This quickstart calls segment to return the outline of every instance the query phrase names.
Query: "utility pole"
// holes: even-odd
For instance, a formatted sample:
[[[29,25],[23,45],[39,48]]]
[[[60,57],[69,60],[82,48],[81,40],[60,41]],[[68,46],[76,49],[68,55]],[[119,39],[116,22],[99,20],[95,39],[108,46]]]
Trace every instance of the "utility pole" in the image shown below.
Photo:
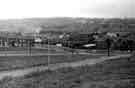
[[[31,57],[32,52],[31,54],[31,41],[29,41],[29,54]]]
[[[107,47],[108,56],[110,56],[110,51],[111,41],[108,37],[108,39],[106,39]]]
[[[49,68],[50,62],[50,54],[49,56],[50,52],[50,47],[49,38],[50,40],[49,35],[47,40],[48,44],[48,54],[47,63]]]
[[[5,56],[7,56],[8,53],[7,52],[8,40],[8,33],[6,33],[6,35],[4,45]]]

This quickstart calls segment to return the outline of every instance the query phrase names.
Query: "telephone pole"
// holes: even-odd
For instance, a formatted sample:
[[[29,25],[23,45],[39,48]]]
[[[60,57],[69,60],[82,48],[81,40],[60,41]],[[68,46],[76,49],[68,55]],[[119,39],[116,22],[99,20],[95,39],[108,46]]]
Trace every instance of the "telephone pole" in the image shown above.
[[[50,54],[49,56],[50,52],[50,47],[49,38],[50,40],[49,35],[47,40],[48,44],[47,47],[48,45],[48,55],[47,62],[49,68],[50,62]]]

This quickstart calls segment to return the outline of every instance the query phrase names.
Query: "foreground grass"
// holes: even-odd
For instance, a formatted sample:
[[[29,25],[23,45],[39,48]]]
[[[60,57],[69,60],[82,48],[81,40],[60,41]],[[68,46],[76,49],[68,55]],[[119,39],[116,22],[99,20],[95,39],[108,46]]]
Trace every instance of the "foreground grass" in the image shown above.
[[[48,64],[47,60],[48,56],[11,56],[13,57],[8,56],[4,57],[6,56],[1,56],[0,59],[0,71],[7,70],[19,69],[22,68],[20,69],[31,67],[38,66],[42,66],[42,65],[44,66]],[[50,64],[60,63],[67,62],[71,62],[83,60],[88,59],[98,58],[102,56],[87,55],[52,55],[54,56],[50,56]]]
[[[49,71],[51,70],[40,72],[32,73],[23,77],[17,78],[6,78],[1,81],[0,82],[0,88],[135,88],[135,77],[134,79],[135,73],[135,69],[134,71],[135,66],[135,62],[134,58],[120,58],[122,59],[118,59],[105,61],[102,63],[91,66],[85,66],[73,68],[63,68],[53,71]]]

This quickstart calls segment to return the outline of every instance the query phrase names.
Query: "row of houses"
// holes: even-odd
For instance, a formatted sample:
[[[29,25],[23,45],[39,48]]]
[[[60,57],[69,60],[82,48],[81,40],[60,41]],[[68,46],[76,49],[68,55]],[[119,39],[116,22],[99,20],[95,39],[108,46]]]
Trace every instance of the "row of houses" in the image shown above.
[[[31,45],[31,46],[34,45],[38,45],[45,44],[49,41],[47,40],[50,39],[50,44],[56,44],[56,40],[57,42],[58,40],[63,38],[65,35],[66,34],[58,34],[54,33],[56,34],[48,33],[44,34],[34,33],[18,33],[4,32],[0,32],[0,47],[23,47]]]
[[[15,33],[1,32],[0,33],[0,47],[20,47],[27,46],[31,43],[34,42],[34,36],[26,36]]]
[[[16,33],[4,32],[0,32],[0,47],[22,47],[27,46],[33,44],[38,44],[36,45],[45,43],[49,40],[48,39],[56,41],[55,40],[61,39],[65,36],[62,34],[56,34],[48,33],[44,34],[34,33]],[[52,42],[54,41],[49,41]]]

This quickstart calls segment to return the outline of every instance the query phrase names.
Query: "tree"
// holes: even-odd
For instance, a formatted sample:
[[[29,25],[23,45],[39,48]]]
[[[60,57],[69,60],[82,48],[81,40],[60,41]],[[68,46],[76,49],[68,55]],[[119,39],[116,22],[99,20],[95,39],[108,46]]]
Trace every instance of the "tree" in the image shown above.
[[[110,38],[107,38],[106,40],[107,48],[108,56],[110,56],[110,49],[112,41]]]
[[[128,44],[128,48],[132,53],[133,49],[133,40],[127,40]]]

